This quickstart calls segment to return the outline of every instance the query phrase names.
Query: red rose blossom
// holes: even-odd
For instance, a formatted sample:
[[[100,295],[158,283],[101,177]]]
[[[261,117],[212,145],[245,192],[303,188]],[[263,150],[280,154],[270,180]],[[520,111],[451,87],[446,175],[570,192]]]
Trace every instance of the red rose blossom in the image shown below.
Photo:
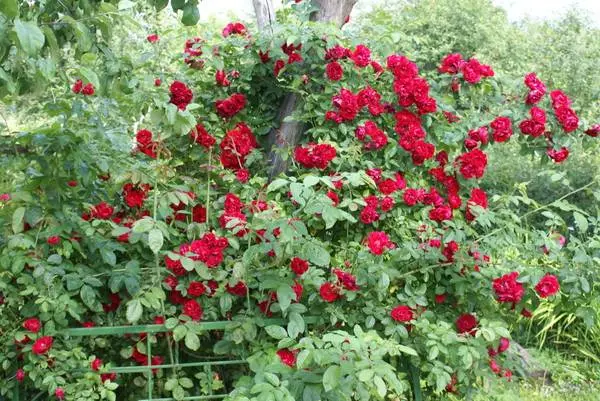
[[[557,277],[551,274],[546,274],[538,283],[535,287],[537,294],[542,298],[546,298],[555,295],[560,289],[560,285]]]
[[[32,351],[34,354],[41,355],[47,353],[51,348],[53,344],[53,337],[49,336],[45,336],[37,339],[32,346]]]
[[[414,313],[412,309],[408,306],[404,305],[400,305],[391,310],[391,315],[392,319],[399,322],[409,322],[414,319]]]
[[[520,302],[524,294],[524,289],[522,284],[516,281],[520,273],[517,272],[511,272],[493,280],[493,288],[499,302],[516,304],[516,303]]]
[[[296,357],[297,351],[285,348],[277,351],[276,353],[280,359],[282,363],[290,367],[294,367],[296,363]]]
[[[198,321],[202,319],[203,311],[202,307],[200,305],[197,301],[192,299],[193,300],[187,300],[183,305],[183,310],[182,308],[183,314],[184,314],[188,316],[194,321]]]
[[[465,333],[471,335],[475,334],[478,323],[476,317],[472,314],[466,313],[459,316],[456,320],[455,325],[456,323],[457,332],[461,334]]]
[[[188,88],[186,84],[180,81],[174,81],[170,87],[170,103],[171,103],[177,106],[179,110],[186,110],[189,103],[191,103],[193,96],[193,94],[190,88]]]
[[[41,329],[42,325],[39,319],[35,318],[29,318],[23,322],[22,327],[30,332],[34,333],[38,333]]]
[[[95,359],[91,361],[90,366],[93,371],[99,371],[103,363],[101,359],[95,358]]]
[[[326,282],[320,286],[319,292],[322,299],[326,302],[331,303],[338,299],[340,295],[339,289],[330,282]]]
[[[290,267],[293,272],[299,276],[300,276],[306,272],[309,268],[309,263],[305,260],[297,257],[293,257],[290,263]]]

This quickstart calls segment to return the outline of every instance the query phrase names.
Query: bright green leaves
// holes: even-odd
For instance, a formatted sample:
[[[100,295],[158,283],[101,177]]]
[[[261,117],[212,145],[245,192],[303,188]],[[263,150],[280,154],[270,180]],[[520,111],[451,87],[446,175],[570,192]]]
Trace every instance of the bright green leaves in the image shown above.
[[[183,24],[187,26],[191,26],[196,25],[200,17],[199,12],[198,6],[197,2],[188,0],[186,4],[183,9],[183,15],[181,20]]]
[[[139,299],[132,299],[127,303],[126,318],[129,323],[135,323],[141,318],[143,311],[143,307]]]
[[[328,251],[320,245],[312,242],[307,242],[302,246],[301,252],[302,258],[307,259],[309,262],[319,266],[328,266],[330,262],[330,255]]]
[[[13,212],[12,221],[12,229],[15,234],[18,233],[22,232],[24,228],[24,217],[26,209],[25,207],[19,207]]]
[[[341,374],[341,370],[340,366],[336,365],[330,365],[326,370],[323,375],[322,383],[325,391],[330,391],[336,388],[340,384]]]
[[[151,250],[156,254],[159,252],[163,245],[164,239],[161,230],[154,228],[149,232],[148,237],[148,243]]]
[[[0,13],[1,13],[10,18],[18,17],[19,13],[19,5],[17,0],[3,0],[1,1],[0,2]]]
[[[17,35],[21,47],[28,55],[33,56],[39,53],[45,42],[45,36],[38,26],[33,22],[26,21],[24,22],[18,19],[14,20],[14,29]]]

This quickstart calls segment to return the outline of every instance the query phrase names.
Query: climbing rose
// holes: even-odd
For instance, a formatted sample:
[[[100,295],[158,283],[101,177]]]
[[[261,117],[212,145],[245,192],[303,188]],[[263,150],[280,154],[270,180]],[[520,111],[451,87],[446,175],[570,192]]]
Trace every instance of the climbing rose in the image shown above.
[[[498,302],[515,304],[521,301],[524,294],[524,288],[522,284],[516,281],[519,275],[519,272],[511,272],[493,280],[492,286],[497,297]]]
[[[226,291],[233,295],[239,296],[241,297],[246,296],[248,289],[246,285],[243,281],[239,281],[233,286],[229,286],[229,284],[226,284]]]
[[[198,321],[202,319],[203,311],[202,307],[201,307],[197,301],[192,299],[185,302],[183,306],[183,314],[187,315],[188,316],[194,321]]]
[[[319,290],[321,298],[325,301],[329,303],[333,302],[338,299],[340,295],[339,290],[338,288],[334,286],[331,282],[326,282],[320,286],[320,290]]]
[[[506,351],[510,346],[510,341],[508,338],[502,337],[501,337],[499,341],[499,345],[497,351],[497,353],[502,353]]]
[[[40,330],[42,326],[40,320],[36,318],[30,318],[26,320],[25,320],[23,324],[22,325],[23,328],[33,333],[38,333]]]
[[[391,315],[392,319],[399,322],[408,322],[414,319],[414,313],[412,309],[408,306],[404,305],[400,305],[391,310]]]
[[[381,149],[387,145],[388,139],[385,133],[377,127],[376,123],[369,120],[364,123],[366,124],[356,127],[355,134],[358,140],[364,143],[364,148],[368,150],[377,150]]]
[[[475,217],[471,211],[471,207],[476,205],[481,207],[485,209],[488,207],[488,202],[487,195],[483,189],[477,188],[472,189],[470,197],[467,202],[467,206],[466,213],[465,217],[469,222],[475,219]]]
[[[58,245],[60,243],[61,239],[59,236],[52,236],[47,239],[47,243],[52,246]]]
[[[191,252],[196,255],[195,258],[205,263],[208,268],[213,268],[217,266],[222,262],[224,250],[228,247],[229,243],[226,238],[216,236],[214,233],[210,232],[204,234],[201,238],[192,242],[189,247]]]
[[[220,145],[221,153],[220,160],[224,168],[236,170],[244,167],[245,160],[252,150],[258,147],[257,141],[249,127],[244,123],[238,123],[235,128],[227,132]]]
[[[102,363],[103,363],[101,359],[95,358],[90,364],[91,369],[94,371],[98,371],[102,365]]]
[[[273,70],[275,77],[277,77],[282,69],[285,67],[285,63],[284,60],[278,59],[274,64],[274,70]]]
[[[100,219],[107,220],[111,217],[114,211],[114,208],[106,203],[107,202],[101,202],[92,208],[92,217]]]
[[[297,257],[293,257],[290,263],[290,267],[293,272],[299,276],[303,274],[309,269],[309,265],[307,261],[303,259]]]
[[[558,280],[555,276],[550,274],[546,274],[538,283],[535,287],[536,293],[542,298],[546,298],[555,295],[560,289],[560,285]]]
[[[358,96],[353,94],[349,89],[342,88],[339,94],[332,96],[332,103],[335,108],[338,109],[337,113],[331,112],[341,120],[338,122],[353,120],[359,112],[360,108],[358,101]]]
[[[72,88],[72,92],[76,94],[79,94],[81,91],[83,87],[83,81],[80,79],[79,79],[73,84]]]
[[[224,99],[216,100],[215,105],[217,113],[222,117],[227,118],[231,118],[239,112],[245,107],[247,102],[246,98],[243,94],[239,93],[235,93],[228,97]]]
[[[131,208],[138,207],[142,207],[145,200],[148,192],[150,188],[149,184],[144,184],[135,186],[131,183],[126,183],[123,188],[123,194],[126,204]]]
[[[567,147],[563,147],[559,150],[556,150],[552,148],[548,149],[546,153],[554,162],[559,163],[560,163],[567,159],[569,155],[569,151]]]
[[[369,249],[372,254],[379,255],[383,254],[386,248],[391,249],[395,248],[395,244],[391,241],[386,233],[382,231],[377,232],[372,232],[368,234],[365,240]]]
[[[57,399],[62,400],[65,398],[65,393],[63,388],[59,387],[55,389],[55,395]]]
[[[340,64],[336,61],[332,61],[326,65],[326,74],[328,78],[332,81],[338,81],[342,78],[343,74],[343,70]]]
[[[370,62],[371,53],[369,48],[361,44],[360,43],[350,55],[351,59],[357,67],[366,67]]]
[[[170,103],[175,105],[181,110],[186,110],[188,104],[191,103],[193,96],[192,90],[188,88],[186,84],[180,81],[174,81],[170,87]]]
[[[95,91],[95,89],[92,83],[89,83],[82,87],[81,93],[86,96],[89,96],[94,95]]]
[[[356,283],[356,277],[349,273],[340,269],[334,269],[333,272],[338,278],[338,284],[341,284],[346,290],[351,291],[358,291],[359,287]]]
[[[19,369],[16,371],[15,378],[18,382],[22,382],[24,380],[25,376],[25,371],[24,373],[23,369]]]
[[[45,336],[37,339],[32,346],[32,352],[35,354],[39,355],[44,354],[49,351],[53,344],[53,337],[49,336]]]
[[[239,35],[245,35],[246,33],[246,29],[245,25],[240,22],[231,22],[233,23],[228,23],[222,31],[222,36],[225,37],[236,34]]]
[[[276,353],[280,359],[282,363],[290,367],[294,367],[296,363],[296,352],[290,350],[286,348],[277,351]]]
[[[159,40],[159,36],[156,34],[151,34],[147,36],[147,41],[151,43],[154,43],[158,41]]]
[[[187,294],[190,296],[194,297],[198,297],[202,295],[206,292],[206,289],[203,283],[198,281],[191,281],[187,289]]]
[[[215,80],[217,84],[217,85],[225,87],[230,85],[230,81],[228,80],[226,72],[223,70],[217,70],[215,73]]]
[[[211,135],[210,135],[202,124],[198,124],[190,131],[189,136],[193,141],[207,149],[211,148],[216,142],[216,139]]]
[[[492,135],[495,142],[504,142],[508,140],[513,134],[512,127],[512,123],[509,117],[498,117],[489,124],[493,131]]]
[[[318,144],[314,143],[309,143],[304,147],[299,145],[294,152],[294,159],[305,168],[317,168],[322,170],[326,168],[331,160],[333,160],[336,156],[336,149],[331,145],[322,143]]]
[[[473,314],[466,313],[459,316],[456,320],[455,325],[456,323],[457,332],[461,334],[466,333],[471,335],[475,335],[477,325],[478,323],[476,318]]]
[[[464,178],[468,179],[473,178],[480,178],[483,176],[487,163],[487,157],[485,153],[478,149],[474,149],[459,156],[457,159],[460,165],[460,172]]]

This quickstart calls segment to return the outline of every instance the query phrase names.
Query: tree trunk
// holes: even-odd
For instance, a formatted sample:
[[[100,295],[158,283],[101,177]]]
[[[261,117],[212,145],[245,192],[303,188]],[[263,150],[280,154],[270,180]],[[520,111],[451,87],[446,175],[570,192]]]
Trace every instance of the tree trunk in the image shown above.
[[[269,177],[272,179],[287,169],[288,163],[282,156],[283,152],[294,147],[299,141],[304,130],[303,124],[299,122],[293,121],[285,122],[284,119],[292,114],[299,104],[299,100],[296,95],[291,93],[286,95],[280,109],[278,117],[280,124],[279,129],[273,129],[269,135],[268,143],[272,148],[269,159],[271,164]],[[326,22],[334,22],[339,28],[343,25],[358,0],[315,0],[319,6],[319,10],[312,15],[311,19],[315,21]],[[263,30],[274,22],[274,11],[271,0],[253,0],[259,30]]]

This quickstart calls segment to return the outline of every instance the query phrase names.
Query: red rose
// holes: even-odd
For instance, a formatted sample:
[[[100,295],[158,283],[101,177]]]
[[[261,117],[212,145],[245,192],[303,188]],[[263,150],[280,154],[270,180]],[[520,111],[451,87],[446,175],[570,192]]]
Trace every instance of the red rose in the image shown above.
[[[334,269],[333,272],[338,278],[338,283],[344,288],[349,291],[358,291],[359,287],[356,283],[356,277],[350,273],[344,271],[339,269]]]
[[[328,144],[322,144],[309,143],[305,146],[298,146],[294,152],[294,159],[305,168],[317,168],[322,170],[328,167],[329,163],[336,157],[336,149],[332,146]]]
[[[110,381],[115,382],[117,377],[116,373],[113,372],[109,373],[101,374],[100,377],[102,382]]]
[[[79,79],[73,84],[72,88],[72,92],[76,94],[79,94],[81,91],[83,87],[83,83],[81,79]]]
[[[89,96],[94,95],[95,91],[95,89],[92,83],[89,83],[82,87],[81,93],[86,96]]]
[[[564,161],[568,158],[569,154],[569,152],[568,148],[564,147],[563,146],[560,150],[556,150],[552,148],[548,149],[545,153],[556,163],[560,163]]]
[[[246,285],[243,281],[239,281],[233,286],[229,286],[229,284],[226,284],[225,288],[227,292],[231,293],[230,294],[242,297],[246,296],[248,289]]]
[[[45,336],[37,339],[32,346],[32,352],[35,354],[39,355],[44,354],[49,351],[53,344],[53,337],[49,336]]]
[[[365,67],[369,65],[371,60],[371,53],[370,49],[360,43],[350,55],[351,59],[357,67]]]
[[[92,208],[92,217],[100,219],[107,220],[111,217],[114,211],[114,208],[106,203],[107,202],[101,202]]]
[[[276,353],[280,359],[282,363],[290,367],[294,367],[296,363],[296,355],[298,351],[294,350],[290,350],[286,348],[277,351]]]
[[[501,368],[500,367],[494,359],[490,359],[489,362],[490,369],[495,373],[497,374],[501,372]]]
[[[475,219],[475,217],[472,212],[471,207],[476,205],[485,209],[488,207],[488,202],[487,195],[485,191],[479,188],[472,189],[470,197],[467,202],[466,217],[467,221],[471,221]]]
[[[170,103],[175,105],[181,110],[185,110],[188,104],[192,102],[193,96],[192,91],[188,88],[186,84],[180,81],[174,81],[170,87]]]
[[[99,371],[103,363],[101,359],[95,358],[90,364],[91,369],[94,371]]]
[[[457,332],[461,334],[466,333],[471,335],[475,335],[477,325],[478,323],[476,318],[474,315],[467,313],[460,315],[457,319],[455,323],[456,324]]]
[[[331,282],[325,282],[325,283],[321,285],[319,290],[321,298],[326,302],[330,303],[333,302],[338,299],[340,295],[339,288],[335,287]]]
[[[38,333],[41,329],[42,325],[39,319],[35,318],[30,318],[26,320],[23,322],[22,327],[29,331],[33,333]]]
[[[341,65],[336,61],[332,61],[326,65],[326,74],[328,78],[332,81],[338,81],[342,78],[343,74],[343,70]]]
[[[154,81],[154,86],[158,87],[159,86],[160,86],[162,82],[160,78],[156,78]]]
[[[205,127],[201,124],[197,124],[189,133],[190,138],[198,144],[202,146],[207,149],[211,148],[216,142],[216,139],[206,131]]]
[[[221,86],[226,87],[230,85],[230,81],[228,80],[226,72],[223,70],[217,70],[215,74],[215,80],[217,84],[217,85]]]
[[[202,282],[196,281],[191,281],[189,285],[187,290],[187,294],[190,296],[194,297],[198,297],[202,295],[206,292],[206,288]]]
[[[510,341],[508,338],[502,337],[501,337],[499,341],[499,345],[497,351],[498,353],[502,353],[506,351],[510,346]]]
[[[600,134],[600,124],[595,124],[591,126],[591,127],[584,131],[585,133],[586,134],[591,137],[598,137]]]
[[[508,140],[512,135],[513,131],[512,130],[512,124],[511,120],[507,117],[498,117],[489,124],[493,131],[492,135],[495,142],[504,142]]]
[[[290,263],[290,267],[293,272],[299,276],[300,276],[306,272],[309,268],[309,263],[305,260],[297,257],[293,257]]]
[[[56,246],[57,245],[61,242],[61,238],[58,236],[52,236],[47,239],[47,243],[52,246]]]
[[[151,34],[147,36],[147,41],[151,43],[155,43],[159,40],[159,36],[156,34]]]
[[[145,145],[149,145],[152,141],[152,139],[153,135],[151,131],[144,129],[140,130],[136,133],[136,140],[138,144],[143,146]]]
[[[21,370],[20,368],[16,371],[15,378],[18,382],[22,382],[24,380],[25,376],[25,373],[22,368]]]
[[[222,31],[222,35],[223,37],[227,37],[231,35],[246,35],[246,29],[245,25],[239,22],[231,22],[233,23],[228,23]]]
[[[465,153],[458,157],[457,159],[460,165],[460,172],[464,178],[468,179],[473,178],[480,178],[483,176],[485,169],[487,165],[487,157],[485,153],[478,149],[473,150]]]
[[[409,322],[414,319],[414,313],[412,309],[408,306],[404,305],[400,305],[391,310],[391,315],[392,319],[399,322]]]
[[[55,389],[55,395],[57,399],[62,400],[65,398],[65,393],[63,388],[59,387]]]
[[[273,70],[275,77],[277,77],[282,69],[285,67],[285,63],[284,60],[278,59],[274,64],[274,70]]]
[[[546,274],[538,283],[535,287],[536,291],[541,298],[546,298],[555,295],[560,289],[560,285],[558,280],[556,276],[550,274]]]
[[[378,232],[372,232],[368,234],[365,240],[369,249],[372,254],[377,255],[382,255],[386,249],[391,249],[395,248],[395,244],[391,241],[386,233],[382,231]]]
[[[192,299],[193,300],[188,300],[183,304],[183,308],[182,310],[183,314],[187,315],[188,316],[194,321],[198,321],[202,319],[203,311],[202,307],[200,305],[197,301]]]
[[[435,297],[435,303],[437,304],[441,304],[445,302],[447,295],[445,294],[436,294]]]
[[[522,284],[516,281],[520,273],[516,272],[511,272],[511,273],[504,275],[499,278],[494,279],[492,285],[497,297],[497,301],[505,303],[512,303],[514,304],[520,302],[524,294],[524,289]]]

